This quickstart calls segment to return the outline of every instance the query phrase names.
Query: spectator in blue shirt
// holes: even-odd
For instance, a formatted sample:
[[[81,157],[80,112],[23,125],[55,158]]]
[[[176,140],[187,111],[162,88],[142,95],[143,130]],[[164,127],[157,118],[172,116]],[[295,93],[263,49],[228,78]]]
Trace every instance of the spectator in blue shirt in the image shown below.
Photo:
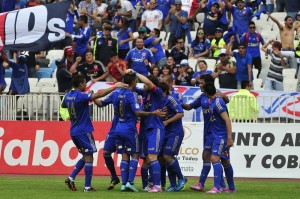
[[[192,43],[190,49],[189,57],[193,57],[196,59],[202,57],[206,57],[209,55],[210,47],[210,42],[207,38],[206,40],[205,32],[203,28],[199,28],[197,32],[197,35],[195,39]]]
[[[119,56],[121,59],[125,59],[126,56],[130,49],[129,42],[133,40],[134,39],[132,31],[130,27],[130,24],[127,18],[122,17],[119,23],[119,26],[122,28],[118,31],[117,35],[118,41],[118,52]]]
[[[202,60],[198,61],[197,65],[199,69],[199,71],[197,71],[193,74],[191,82],[191,85],[195,86],[199,86],[200,84],[200,76],[207,74],[211,75],[214,73],[210,70],[207,70],[207,64],[205,60]]]
[[[254,22],[250,20],[249,25],[249,31],[242,36],[240,40],[240,42],[245,44],[247,47],[247,51],[252,57],[252,63],[256,69],[258,69],[257,79],[259,76],[261,71],[262,65],[260,50],[260,42],[263,46],[265,42],[263,38],[259,33],[258,34],[255,30],[256,27]]]
[[[233,5],[235,1],[227,2],[226,1],[226,5],[230,10],[232,14],[233,18],[233,25],[237,31],[237,32],[240,38],[244,33],[246,33],[248,30],[248,25],[251,20],[253,12],[253,11],[251,8],[247,7],[245,7],[245,0],[237,0],[236,2],[236,6],[233,6]]]
[[[227,21],[227,18],[226,13],[227,15],[226,9],[226,5],[224,1],[225,0],[221,0],[221,1],[224,6],[224,12],[220,20],[219,26],[217,26],[221,28],[225,31],[229,30],[228,29],[228,25],[229,25],[228,21],[229,20],[231,19],[229,18],[228,19]],[[207,4],[206,5],[207,9],[209,9],[211,7],[212,3],[213,3],[217,0],[208,0]],[[230,17],[231,17],[231,13],[230,12],[230,16],[227,16]]]
[[[125,57],[125,61],[129,62],[128,63],[129,68],[134,70],[135,71],[144,75],[144,76],[148,76],[148,72],[151,70],[149,66],[149,64],[150,62],[152,67],[156,65],[155,64],[154,58],[152,52],[148,49],[144,48],[144,41],[142,38],[138,38],[136,41],[136,47],[128,52],[127,56]]]
[[[76,41],[75,54],[74,58],[75,57],[81,56],[83,58],[82,61],[83,63],[85,55],[84,57],[84,55],[87,50],[88,46],[89,38],[90,40],[91,31],[90,27],[87,24],[87,16],[83,15],[79,17],[78,24],[80,27],[79,31],[78,31],[77,35],[69,34],[71,33],[66,32],[66,37],[70,37],[74,40]]]
[[[252,84],[253,75],[252,72],[252,58],[250,54],[246,51],[246,45],[244,44],[239,44],[238,49],[233,51],[232,53],[231,48],[231,47],[234,41],[234,36],[232,36],[226,50],[227,54],[231,56],[234,56],[236,60],[236,67],[237,69],[236,74],[236,78],[238,82],[238,89],[241,89],[241,83],[243,80],[247,80],[251,82],[251,86]]]

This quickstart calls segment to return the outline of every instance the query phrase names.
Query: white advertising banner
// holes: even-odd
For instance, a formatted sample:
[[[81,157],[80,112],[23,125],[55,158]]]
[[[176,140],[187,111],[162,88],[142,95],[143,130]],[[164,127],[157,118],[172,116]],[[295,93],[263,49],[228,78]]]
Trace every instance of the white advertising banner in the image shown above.
[[[234,147],[230,150],[231,163],[233,167],[235,177],[266,178],[300,178],[300,124],[276,124],[272,123],[266,124],[233,123],[232,125],[234,137]],[[199,176],[202,168],[203,131],[203,123],[184,123],[185,136],[178,157],[184,176]],[[213,167],[209,175],[209,176],[213,176]]]

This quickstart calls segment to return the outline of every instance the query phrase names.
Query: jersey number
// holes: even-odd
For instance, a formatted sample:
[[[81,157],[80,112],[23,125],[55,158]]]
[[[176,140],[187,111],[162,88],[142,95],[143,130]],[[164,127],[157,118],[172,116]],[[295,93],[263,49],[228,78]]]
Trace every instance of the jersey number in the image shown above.
[[[68,108],[70,116],[76,119],[76,111],[74,105],[74,103],[68,103]]]
[[[119,113],[122,118],[124,115],[124,110],[123,103],[122,99],[119,103]]]

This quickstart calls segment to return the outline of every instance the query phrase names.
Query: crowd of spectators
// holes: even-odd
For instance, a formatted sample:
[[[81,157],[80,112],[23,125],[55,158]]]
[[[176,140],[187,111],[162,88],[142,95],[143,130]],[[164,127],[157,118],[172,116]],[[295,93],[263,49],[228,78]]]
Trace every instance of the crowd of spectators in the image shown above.
[[[275,1],[271,0],[207,0],[113,0],[109,1],[101,0],[74,0],[71,5],[67,15],[66,32],[66,39],[56,44],[55,49],[64,49],[64,56],[55,62],[58,68],[56,75],[59,83],[69,81],[72,74],[79,73],[85,75],[87,81],[110,81],[117,82],[121,80],[125,70],[130,68],[144,75],[153,74],[159,77],[163,74],[172,74],[174,85],[199,86],[199,75],[212,74],[214,78],[219,78],[220,88],[241,88],[241,82],[245,80],[249,81],[251,86],[253,81],[252,68],[258,69],[258,78],[262,69],[262,63],[260,49],[271,55],[271,62],[265,86],[265,90],[283,90],[282,83],[282,68],[299,68],[295,58],[282,51],[295,51],[294,40],[294,34],[297,30],[296,39],[299,35],[300,31],[300,4],[294,1],[280,0]],[[260,14],[267,14],[278,26],[280,33],[279,41],[265,41],[252,20],[255,16],[259,17]],[[22,0],[2,0],[1,5],[2,12],[34,6],[60,2],[62,0],[32,0],[28,1]],[[46,52],[29,52],[29,57],[27,57],[28,77],[35,77],[35,70],[39,70],[41,61],[45,56]],[[274,11],[274,3],[279,12],[287,11],[287,16],[283,24],[270,14]],[[204,13],[204,20],[202,25],[196,30],[195,25],[197,13]],[[207,70],[208,66],[204,59],[216,59],[216,66],[209,66],[214,70]],[[197,59],[197,65],[189,65],[189,59]],[[59,92],[64,92],[70,89],[60,85]],[[189,31],[196,31],[195,38],[193,38]],[[269,44],[273,45],[272,49],[266,49]],[[170,36],[161,35],[162,31]],[[5,86],[0,84],[0,91]],[[232,55],[236,61],[230,60]],[[169,40],[164,43],[165,38]]]

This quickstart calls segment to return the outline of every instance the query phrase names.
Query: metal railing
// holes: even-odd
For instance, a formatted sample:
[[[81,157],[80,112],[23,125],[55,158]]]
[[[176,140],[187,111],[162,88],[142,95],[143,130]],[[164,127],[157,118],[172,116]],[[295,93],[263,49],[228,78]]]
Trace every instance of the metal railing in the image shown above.
[[[16,95],[0,95],[0,120],[15,120],[46,121],[57,121],[61,120],[59,113],[60,106],[63,95],[59,94],[48,93],[40,94]],[[294,96],[258,96],[257,101],[259,105],[259,110],[258,119],[250,120],[237,118],[239,117],[232,118],[232,122],[244,122],[249,123],[253,122],[266,123],[300,123],[300,97],[296,95]],[[91,104],[90,115],[92,121],[112,121],[114,115],[113,106],[111,105],[99,109],[95,104]],[[203,121],[202,111],[200,107],[198,110],[185,111],[185,115],[183,119],[184,122],[192,122]],[[246,99],[243,106],[242,103],[237,104],[235,108],[239,108],[241,112],[237,115],[243,114],[241,113],[247,111],[242,109],[249,104]],[[184,96],[183,103],[189,103],[196,98],[193,96]]]

